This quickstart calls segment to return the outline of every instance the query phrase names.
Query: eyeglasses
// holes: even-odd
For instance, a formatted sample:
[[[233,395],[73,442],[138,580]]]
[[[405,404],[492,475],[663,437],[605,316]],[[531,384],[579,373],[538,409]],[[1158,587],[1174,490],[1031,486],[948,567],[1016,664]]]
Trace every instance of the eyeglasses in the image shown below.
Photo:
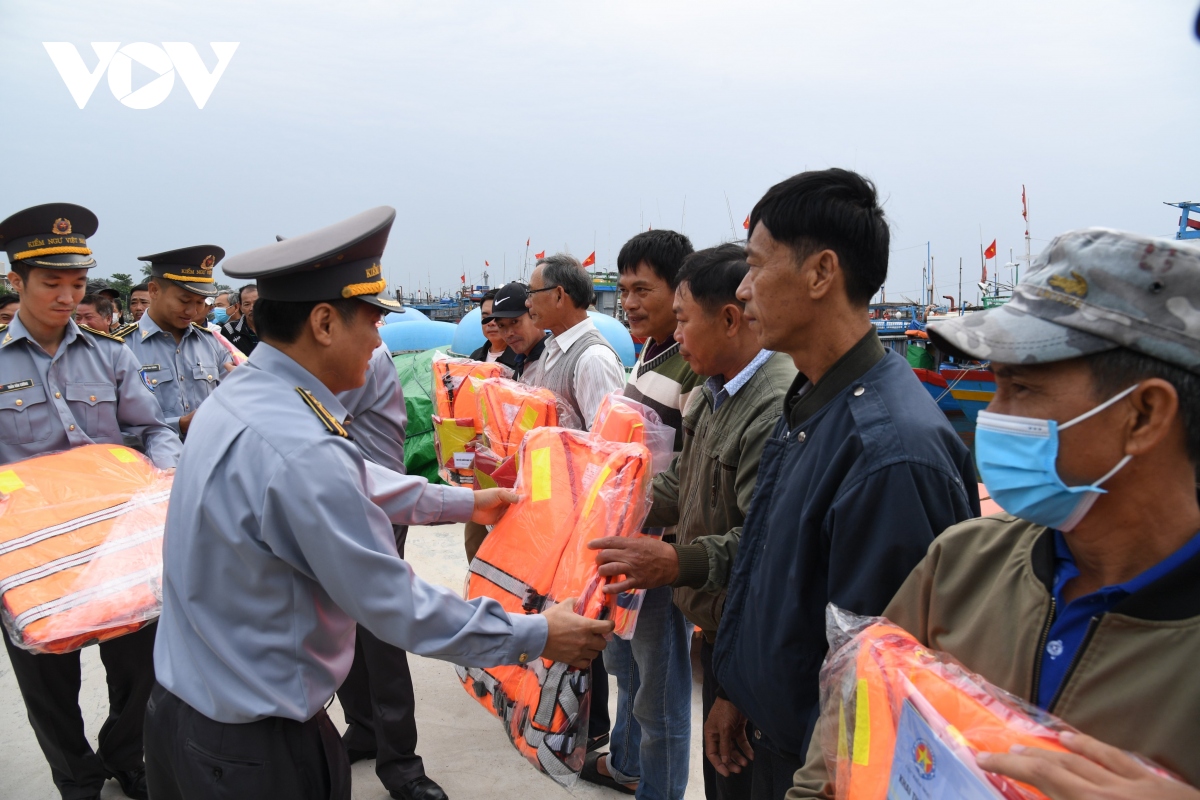
[[[557,285],[553,285],[534,290],[529,288],[526,294],[531,295],[551,290],[559,287]]]

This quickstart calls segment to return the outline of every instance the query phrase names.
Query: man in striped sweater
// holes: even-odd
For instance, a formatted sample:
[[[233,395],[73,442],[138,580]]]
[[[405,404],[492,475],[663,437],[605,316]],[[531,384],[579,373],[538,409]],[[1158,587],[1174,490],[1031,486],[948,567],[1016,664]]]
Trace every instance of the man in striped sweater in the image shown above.
[[[633,640],[612,639],[603,660],[608,673],[617,679],[618,700],[609,753],[589,753],[582,778],[644,798],[682,798],[687,783],[690,742],[691,679],[689,638],[690,626],[673,602],[670,586],[646,591]],[[676,324],[673,305],[679,267],[694,248],[686,236],[669,230],[652,230],[638,234],[623,246],[617,258],[620,297],[632,334],[647,340],[624,389],[624,395],[648,406],[676,430],[675,453],[682,448],[682,417],[694,393],[699,393],[703,383],[680,354],[674,335]],[[673,529],[668,529],[663,539],[673,539]]]

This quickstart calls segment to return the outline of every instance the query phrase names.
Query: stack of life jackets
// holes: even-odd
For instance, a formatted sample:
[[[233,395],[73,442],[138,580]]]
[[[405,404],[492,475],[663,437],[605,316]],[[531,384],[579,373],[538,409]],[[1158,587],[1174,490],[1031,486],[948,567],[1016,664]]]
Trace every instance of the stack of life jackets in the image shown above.
[[[883,618],[859,617],[830,605],[826,615],[833,643],[847,632],[854,636],[831,652],[821,670],[820,684],[825,758],[833,777],[837,800],[886,800],[895,770],[902,760],[915,760],[923,778],[937,775],[936,749],[923,742],[902,752],[897,749],[898,729],[906,704],[922,716],[949,750],[974,769],[990,795],[1008,800],[1042,800],[1046,796],[1030,786],[973,767],[976,752],[1006,752],[1015,744],[1066,753],[1057,736],[1071,727],[970,672],[944,654],[926,649],[911,634]]]
[[[475,487],[488,488],[495,486],[513,488],[517,472],[516,455],[525,435],[536,428],[553,427],[559,423],[558,402],[553,392],[547,389],[529,386],[506,378],[491,378],[477,383],[478,413],[481,429],[479,439],[474,445]]]
[[[12,643],[28,651],[59,654],[135,631],[157,618],[161,609],[162,539],[172,478],[154,468],[144,456],[123,446],[93,444],[0,467],[0,616]]]
[[[540,427],[525,434],[519,453],[518,503],[511,506],[481,546],[469,569],[465,594],[468,599],[484,596],[495,598],[511,613],[539,614],[552,603],[576,596],[575,612],[593,619],[613,619],[617,608],[614,597],[601,592],[608,579],[599,577],[593,553],[585,543],[604,536],[639,536],[649,505],[650,454],[643,445],[606,442],[582,431]],[[515,747],[534,765],[565,786],[574,782],[583,765],[587,735],[590,672],[536,657],[527,664],[485,668],[457,668],[464,688],[501,721]],[[632,635],[633,615],[623,620],[625,635]]]
[[[440,478],[453,485],[473,487],[475,483],[473,466],[474,458],[474,446],[468,446],[482,430],[482,423],[478,415],[478,384],[489,378],[512,377],[512,372],[507,366],[497,363],[479,362],[463,358],[435,357],[432,363],[435,400],[433,417],[435,451],[438,458]]]

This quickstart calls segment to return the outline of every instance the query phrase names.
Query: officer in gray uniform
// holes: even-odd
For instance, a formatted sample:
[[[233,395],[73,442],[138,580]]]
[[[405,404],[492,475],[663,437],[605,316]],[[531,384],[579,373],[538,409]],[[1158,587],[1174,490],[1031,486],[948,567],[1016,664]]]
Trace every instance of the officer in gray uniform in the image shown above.
[[[296,237],[228,259],[223,270],[234,278],[257,278],[260,293],[254,314],[261,341],[248,363],[236,369],[196,414],[173,487],[164,542],[163,608],[155,652],[157,682],[146,710],[147,778],[154,800],[280,797],[349,800],[348,757],[324,708],[352,666],[356,621],[393,646],[424,655],[476,666],[522,663],[539,656],[584,667],[601,650],[612,623],[578,618],[565,602],[540,615],[509,615],[492,599],[465,601],[451,590],[427,584],[398,556],[392,525],[458,521],[496,522],[516,494],[500,489],[477,491],[437,485],[366,462],[347,429],[348,412],[336,395],[362,386],[372,353],[381,344],[376,324],[387,305],[378,296],[385,288],[379,261],[396,212],[383,206],[310,234]]]
[[[140,382],[138,361],[117,337],[79,327],[72,319],[75,306],[85,294],[88,269],[96,265],[86,241],[99,227],[95,214],[79,206],[57,202],[26,209],[0,222],[0,243],[6,250],[12,270],[8,278],[21,297],[20,312],[8,326],[0,326],[0,463],[9,463],[90,443],[121,444],[123,434],[139,435],[145,442],[148,456],[160,468],[174,468],[182,451],[179,439],[166,425],[152,393]],[[107,777],[117,777],[127,797],[146,798],[142,745],[144,707],[153,682],[152,653],[156,626],[149,625],[134,633],[98,644],[108,683],[110,711],[98,735],[98,755],[89,744],[77,700],[81,682],[79,653],[35,654],[17,647],[5,636],[5,645],[33,728],[62,798],[97,798]]]
[[[206,308],[205,301],[215,296],[213,268],[224,256],[224,249],[211,245],[201,245],[140,257],[151,264],[152,276],[149,282],[150,306],[138,322],[124,327],[114,333],[123,337],[140,362],[143,383],[153,392],[168,423],[180,436],[185,436],[196,409],[214,391],[233,364],[230,352],[217,342],[208,328],[193,322]]]

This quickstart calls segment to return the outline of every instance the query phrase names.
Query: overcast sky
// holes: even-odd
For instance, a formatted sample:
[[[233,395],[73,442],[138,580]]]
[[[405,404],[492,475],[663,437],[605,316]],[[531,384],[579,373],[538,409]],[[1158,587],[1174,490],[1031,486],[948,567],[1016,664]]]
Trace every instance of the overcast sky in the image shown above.
[[[968,288],[979,278],[979,244],[997,238],[1002,264],[1024,249],[1020,191],[1027,186],[1034,253],[1055,233],[1092,224],[1170,236],[1179,214],[1162,201],[1200,200],[1200,43],[1191,32],[1198,0],[965,3],[961,2],[621,2],[198,2],[0,0],[0,102],[5,110],[0,217],[42,201],[74,201],[95,210],[102,224],[93,242],[100,275],[139,272],[138,255],[209,242],[234,253],[323,226],[375,205],[392,204],[399,212],[383,262],[391,285],[454,288],[463,270],[477,284],[488,260],[492,284],[519,276],[526,251],[568,249],[581,259],[595,248],[599,267],[612,266],[622,242],[647,226],[682,228],[698,248],[743,235],[742,220],[769,185],[803,169],[842,165],[876,181],[893,227],[888,299],[918,295],[926,240],[932,243],[939,295],[957,293],[959,256]],[[171,95],[157,107],[137,111],[119,103],[104,78],[80,111],[41,43],[72,42],[90,70],[98,64],[89,42],[193,42],[210,70],[218,61],[208,42],[240,43],[204,109],[199,111],[177,74]],[[134,63],[132,89],[156,76]]]

